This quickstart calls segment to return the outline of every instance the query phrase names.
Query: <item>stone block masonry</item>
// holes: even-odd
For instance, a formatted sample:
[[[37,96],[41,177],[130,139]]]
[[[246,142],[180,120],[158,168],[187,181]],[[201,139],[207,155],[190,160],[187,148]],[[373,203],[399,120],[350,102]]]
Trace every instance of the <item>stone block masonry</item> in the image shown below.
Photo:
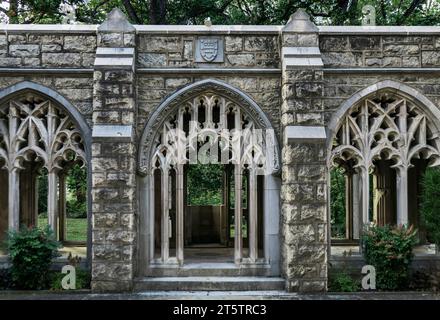
[[[245,105],[253,123],[273,129],[280,148],[279,170],[264,183],[263,206],[276,215],[276,220],[269,215],[255,223],[267,231],[262,237],[268,246],[263,248],[282,258],[275,266],[255,253],[258,265],[236,265],[237,269],[259,276],[261,264],[275,276],[284,278],[286,291],[325,292],[327,288],[329,253],[329,154],[336,129],[344,114],[346,105],[359,100],[361,94],[369,98],[384,91],[399,93],[428,115],[427,119],[440,122],[440,27],[339,27],[314,25],[304,11],[298,10],[285,26],[132,26],[119,10],[113,10],[102,25],[5,25],[0,32],[0,117],[12,98],[26,97],[29,92],[37,93],[54,101],[64,101],[69,115],[91,133],[83,139],[90,143],[89,174],[89,214],[90,218],[89,253],[93,292],[131,291],[139,279],[160,273],[176,276],[186,273],[185,263],[153,269],[162,262],[146,258],[153,245],[149,241],[154,223],[151,222],[147,181],[148,173],[141,170],[140,157],[143,151],[161,142],[152,138],[158,132],[148,132],[148,128],[157,128],[180,107],[197,97],[221,97],[231,109]],[[0,221],[8,221],[8,206],[0,203]],[[210,52],[202,52],[201,39],[208,39]],[[0,152],[4,144],[0,132]],[[203,269],[203,275],[210,276],[209,271]],[[157,118],[157,124],[148,123]]]

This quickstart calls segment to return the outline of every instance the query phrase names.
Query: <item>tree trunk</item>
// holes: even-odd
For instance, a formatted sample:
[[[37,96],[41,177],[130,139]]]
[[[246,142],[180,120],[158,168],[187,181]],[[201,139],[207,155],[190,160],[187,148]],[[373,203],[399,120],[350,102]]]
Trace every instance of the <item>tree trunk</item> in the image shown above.
[[[17,24],[19,23],[18,14],[18,0],[11,0],[10,2],[10,6],[8,11],[9,23],[12,24]]]
[[[153,24],[166,24],[166,9],[167,1],[165,0],[150,0],[150,23]]]

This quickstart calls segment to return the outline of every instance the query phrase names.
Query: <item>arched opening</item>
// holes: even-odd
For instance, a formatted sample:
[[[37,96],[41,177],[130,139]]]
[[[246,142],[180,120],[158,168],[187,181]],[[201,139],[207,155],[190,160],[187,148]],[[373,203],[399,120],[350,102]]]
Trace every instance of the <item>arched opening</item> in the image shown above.
[[[0,237],[4,238],[7,230],[17,230],[23,226],[31,227],[49,225],[57,237],[65,246],[63,252],[81,256],[86,260],[89,228],[88,219],[88,180],[87,175],[88,149],[83,130],[84,125],[78,125],[78,117],[74,118],[59,101],[63,97],[53,94],[51,90],[30,82],[22,82],[1,92],[0,117],[0,164],[2,169],[0,175],[0,190],[2,195],[0,209]]]
[[[420,213],[420,201],[423,190],[421,182],[426,169],[440,166],[440,140],[435,119],[427,108],[417,100],[406,93],[388,86],[382,88],[367,94],[353,103],[339,119],[339,123],[335,126],[329,149],[330,185],[330,212],[332,255],[350,251],[354,253],[359,252],[358,244],[364,227],[372,222],[378,225],[414,225],[418,230],[420,246],[417,250],[423,253],[435,253],[435,246],[430,244]]]
[[[272,127],[255,103],[232,87],[217,81],[203,81],[183,89],[167,100],[149,120],[141,141],[140,160],[140,172],[144,175],[141,179],[140,198],[141,216],[146,220],[142,225],[148,230],[144,239],[146,246],[140,253],[141,264],[146,265],[145,272],[157,266],[184,266],[191,263],[230,263],[234,265],[260,266],[277,273],[279,257],[278,226],[279,205],[277,201],[279,191],[274,173],[278,168],[278,148]],[[276,197],[271,202],[266,199]]]

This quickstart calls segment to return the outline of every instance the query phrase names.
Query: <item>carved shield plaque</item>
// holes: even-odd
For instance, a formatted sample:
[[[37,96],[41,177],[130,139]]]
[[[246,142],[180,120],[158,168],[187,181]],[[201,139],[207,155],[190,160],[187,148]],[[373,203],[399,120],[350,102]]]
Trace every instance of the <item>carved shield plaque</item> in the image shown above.
[[[196,53],[195,57],[196,62],[212,63],[213,62],[223,62],[223,39],[219,37],[205,37],[203,38],[199,38],[196,43]]]
[[[209,62],[212,62],[216,57],[218,53],[218,39],[201,39],[200,42],[200,53],[203,59]]]

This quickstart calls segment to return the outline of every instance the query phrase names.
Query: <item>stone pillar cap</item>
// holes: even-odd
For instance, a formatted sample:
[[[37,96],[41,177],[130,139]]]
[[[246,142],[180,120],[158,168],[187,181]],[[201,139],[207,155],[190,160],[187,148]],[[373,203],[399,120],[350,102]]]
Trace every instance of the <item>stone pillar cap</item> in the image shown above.
[[[314,32],[318,32],[319,30],[315,24],[310,20],[310,16],[304,11],[306,10],[299,8],[295,13],[291,15],[287,23],[283,28],[283,32],[299,32],[303,33]]]
[[[98,27],[98,32],[135,32],[135,28],[127,19],[124,13],[120,9],[115,7],[107,16],[105,21]]]

